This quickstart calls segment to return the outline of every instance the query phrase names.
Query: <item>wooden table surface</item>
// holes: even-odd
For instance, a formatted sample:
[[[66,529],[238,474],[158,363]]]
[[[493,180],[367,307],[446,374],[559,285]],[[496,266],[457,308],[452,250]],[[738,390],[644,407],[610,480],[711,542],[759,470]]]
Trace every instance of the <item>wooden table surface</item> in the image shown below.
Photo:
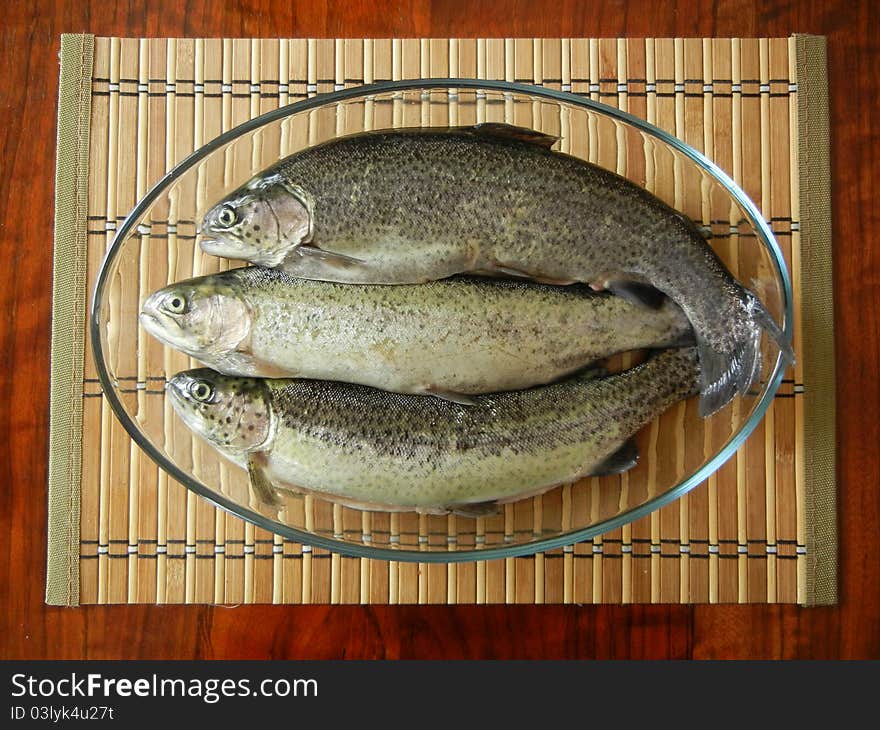
[[[880,391],[876,375],[880,358],[880,242],[873,237],[880,227],[877,151],[880,146],[880,4],[873,0],[720,0],[716,2],[645,0],[530,2],[472,1],[256,0],[222,3],[201,0],[111,3],[93,0],[11,0],[0,15],[4,69],[0,82],[0,238],[5,265],[0,268],[0,564],[0,658],[859,658],[880,658],[880,480]],[[797,31],[829,36],[835,264],[841,580],[839,607],[806,609],[793,606],[493,606],[485,607],[99,606],[64,608],[44,606],[50,310],[55,138],[59,36],[64,31],[126,36],[329,37],[787,36]]]

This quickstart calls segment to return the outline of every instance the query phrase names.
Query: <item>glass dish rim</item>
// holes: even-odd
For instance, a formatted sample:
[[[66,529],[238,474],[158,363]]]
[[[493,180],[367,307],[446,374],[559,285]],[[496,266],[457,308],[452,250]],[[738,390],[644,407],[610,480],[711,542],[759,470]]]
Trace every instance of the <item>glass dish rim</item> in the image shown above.
[[[201,484],[155,448],[129,415],[117,394],[105,362],[101,344],[100,301],[112,264],[137,221],[173,181],[213,152],[250,132],[294,114],[344,100],[390,92],[417,89],[468,89],[510,92],[557,101],[587,109],[624,122],[678,150],[719,182],[738,203],[771,255],[777,276],[782,283],[783,333],[790,343],[792,336],[793,302],[791,284],[783,254],[767,223],[756,206],[745,193],[722,169],[700,152],[676,137],[632,114],[573,93],[529,84],[469,78],[423,78],[367,84],[321,94],[263,113],[223,133],[191,153],[160,178],[136,204],[120,226],[100,266],[92,297],[89,326],[96,369],[105,397],[130,437],[163,469],[179,482],[215,506],[269,531],[308,546],[322,548],[348,556],[405,562],[447,563],[497,559],[528,555],[582,542],[632,522],[676,500],[703,482],[732,456],[764,416],[781,382],[785,368],[779,355],[761,399],[750,416],[717,454],[698,470],[661,494],[628,511],[587,527],[519,544],[476,549],[422,551],[418,549],[377,547],[326,537],[285,525],[239,504]]]

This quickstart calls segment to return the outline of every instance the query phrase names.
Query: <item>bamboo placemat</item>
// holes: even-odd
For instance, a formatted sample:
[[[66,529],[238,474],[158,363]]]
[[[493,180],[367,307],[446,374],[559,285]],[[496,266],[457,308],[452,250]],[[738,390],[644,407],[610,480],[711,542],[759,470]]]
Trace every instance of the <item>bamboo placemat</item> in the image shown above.
[[[836,601],[836,552],[833,377],[825,56],[824,38],[799,36],[788,39],[441,39],[380,40],[118,39],[66,36],[62,38],[55,256],[47,602],[56,604],[101,603],[627,603],[778,602],[812,604]],[[709,155],[746,190],[772,225],[794,278],[796,363],[761,424],[734,457],[699,488],[645,518],[587,542],[528,557],[445,565],[388,562],[346,557],[283,539],[215,508],[166,476],[132,443],[103,398],[86,338],[85,315],[98,267],[118,225],[148,188],[168,169],[218,133],[269,109],[320,93],[379,80],[430,77],[503,79],[564,89],[620,107],[667,130]],[[152,388],[134,377],[131,387]]]

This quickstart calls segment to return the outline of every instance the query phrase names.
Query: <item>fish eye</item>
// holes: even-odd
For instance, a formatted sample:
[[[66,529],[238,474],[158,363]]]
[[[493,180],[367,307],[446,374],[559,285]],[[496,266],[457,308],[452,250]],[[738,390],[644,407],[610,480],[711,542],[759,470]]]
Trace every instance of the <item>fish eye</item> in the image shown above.
[[[187,303],[185,298],[181,295],[177,294],[173,294],[164,300],[164,308],[174,314],[184,314],[187,308]]]
[[[196,381],[191,384],[190,391],[195,399],[201,402],[207,402],[211,400],[214,392],[212,386],[205,381]]]
[[[217,220],[220,225],[227,228],[235,224],[237,220],[237,215],[235,209],[231,206],[225,205],[218,211]]]

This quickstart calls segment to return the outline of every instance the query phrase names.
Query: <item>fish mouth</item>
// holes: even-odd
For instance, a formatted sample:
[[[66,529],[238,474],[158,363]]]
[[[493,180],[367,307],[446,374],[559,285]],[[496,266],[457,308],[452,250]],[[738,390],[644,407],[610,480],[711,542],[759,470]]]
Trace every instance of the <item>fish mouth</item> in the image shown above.
[[[198,430],[200,426],[199,420],[193,410],[192,404],[185,394],[186,382],[179,382],[177,376],[165,383],[166,396],[169,400],[173,410],[177,416],[188,428]]]
[[[159,319],[156,315],[155,315],[145,310],[139,314],[139,320],[144,329],[152,335],[160,339],[165,339],[161,336],[163,333],[163,328]]]
[[[188,423],[192,421],[190,412],[192,405],[188,395],[190,386],[193,379],[188,372],[180,372],[165,382],[165,390],[175,410],[182,419]]]
[[[199,245],[202,251],[207,254],[222,257],[228,256],[234,249],[227,240],[223,240],[213,237],[204,236],[200,238]]]
[[[182,419],[186,420],[184,415],[186,411],[185,407],[186,403],[186,399],[183,395],[181,385],[177,382],[177,378],[175,377],[165,383],[165,390],[173,408]]]
[[[176,323],[152,312],[147,309],[143,309],[139,315],[139,320],[143,328],[152,336],[164,344],[179,349],[184,350],[188,355],[192,345],[185,339],[179,336],[179,328],[178,331],[178,336],[175,336]]]

